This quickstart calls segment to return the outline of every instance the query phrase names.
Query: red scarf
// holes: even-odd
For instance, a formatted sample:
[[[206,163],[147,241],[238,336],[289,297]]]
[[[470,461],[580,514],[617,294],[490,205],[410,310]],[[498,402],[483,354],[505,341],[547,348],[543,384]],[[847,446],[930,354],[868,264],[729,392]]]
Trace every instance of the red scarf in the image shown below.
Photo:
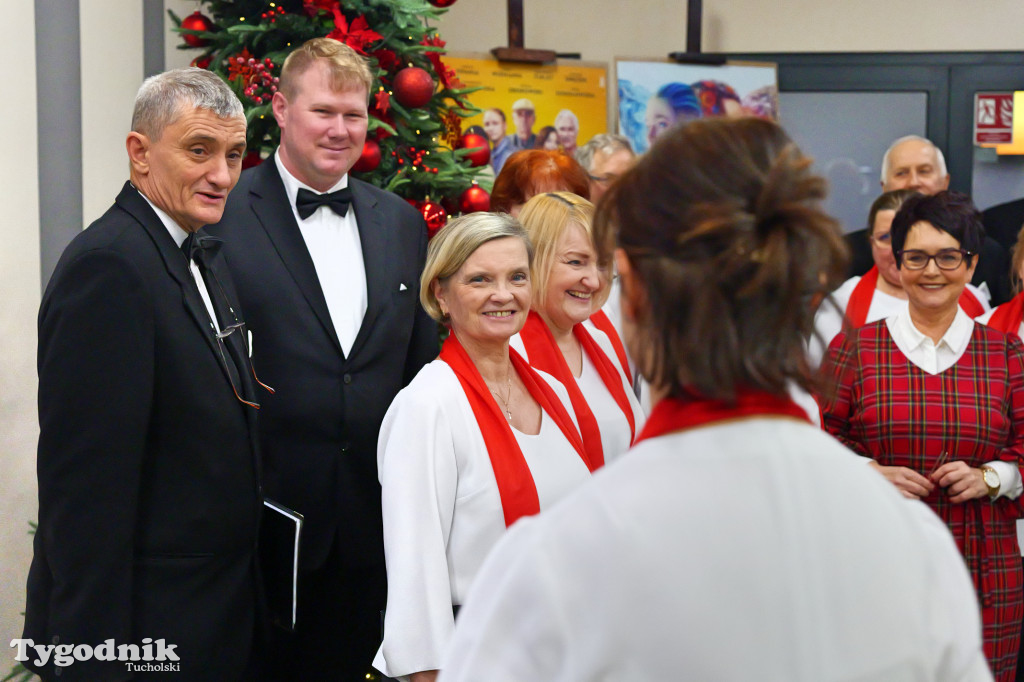
[[[1021,323],[1024,319],[1024,293],[1019,293],[1010,300],[996,308],[987,325],[1001,331],[1007,334],[1019,336]]]
[[[683,398],[667,397],[656,404],[636,442],[670,433],[725,421],[755,416],[778,416],[793,417],[809,423],[806,412],[787,396],[781,396],[758,390],[739,390],[734,406],[721,401],[693,398]]]
[[[879,276],[878,266],[873,266],[860,280],[854,288],[846,308],[846,316],[853,328],[860,328],[865,324],[877,284]],[[975,318],[985,313],[985,308],[977,298],[965,287],[958,300],[959,305],[970,318]]]
[[[632,382],[632,374],[630,368],[626,351],[617,331],[611,321],[603,310],[598,310],[589,318],[596,328],[605,333],[610,340],[623,371],[624,376]]]
[[[453,332],[444,342],[440,356],[454,371],[468,399],[484,440],[497,484],[505,521],[507,527],[523,516],[533,515],[540,511],[538,493],[528,466],[509,423],[471,359]],[[591,472],[597,469],[588,460],[582,443],[570,416],[552,388],[536,374],[515,350],[510,348],[509,352],[512,366],[532,397],[539,403],[542,409],[556,424],[578,453]]]
[[[535,311],[531,311],[523,328],[520,332],[531,366],[551,374],[564,385],[567,390],[580,427],[583,443],[590,460],[597,466],[604,466],[604,457],[599,426],[595,417],[552,334],[544,321]],[[635,437],[635,418],[622,384],[622,377],[581,323],[573,326],[573,333],[597,370],[603,383],[627,418],[631,431],[631,444]]]

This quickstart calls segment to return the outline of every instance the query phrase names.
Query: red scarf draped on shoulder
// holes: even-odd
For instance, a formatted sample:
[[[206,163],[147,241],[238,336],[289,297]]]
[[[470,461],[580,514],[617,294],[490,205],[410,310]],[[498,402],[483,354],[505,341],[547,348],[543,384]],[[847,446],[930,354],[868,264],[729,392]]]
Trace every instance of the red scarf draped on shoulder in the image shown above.
[[[530,470],[508,422],[476,367],[453,332],[444,342],[440,356],[454,371],[466,395],[482,434],[497,484],[506,526],[510,526],[521,517],[540,513],[539,498]],[[570,416],[554,391],[541,377],[536,374],[515,350],[510,348],[509,353],[512,366],[532,397],[537,401],[548,418],[553,420],[580,456],[592,473],[596,468],[588,459],[582,443]]]
[[[846,316],[853,328],[860,328],[865,324],[877,285],[878,279],[880,275],[877,266],[873,266],[859,281],[855,287],[848,302],[846,310]],[[973,319],[983,314],[985,309],[981,302],[965,287],[959,298],[958,303],[968,316]]]
[[[724,402],[699,398],[684,398],[668,397],[656,403],[636,443],[670,433],[720,422],[756,416],[779,416],[796,418],[806,423],[810,423],[805,411],[787,396],[780,396],[759,390],[739,389],[735,406]]]
[[[1020,327],[1024,319],[1024,293],[1019,293],[1010,300],[996,308],[987,325],[1001,331],[1007,334],[1019,336],[1020,332]]]
[[[595,417],[552,334],[543,320],[535,311],[531,311],[520,334],[531,366],[551,374],[564,385],[568,393],[579,424],[583,442],[590,460],[597,466],[604,465],[604,456],[600,430]],[[575,324],[572,332],[597,370],[603,383],[627,418],[631,431],[631,444],[636,434],[635,418],[624,389],[621,375],[582,324]]]
[[[623,375],[632,382],[632,374],[630,368],[626,351],[617,331],[611,321],[603,310],[599,310],[589,317],[594,326],[607,335],[611,342],[623,371]]]

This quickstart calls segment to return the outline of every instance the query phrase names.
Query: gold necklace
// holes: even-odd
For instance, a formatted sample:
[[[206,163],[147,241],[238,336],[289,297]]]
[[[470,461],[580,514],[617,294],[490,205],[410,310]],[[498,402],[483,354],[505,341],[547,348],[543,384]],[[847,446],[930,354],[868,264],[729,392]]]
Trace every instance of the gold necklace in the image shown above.
[[[511,423],[512,416],[510,408],[510,401],[512,384],[511,381],[511,364],[509,364],[506,380],[507,386],[506,396],[504,398],[496,391],[488,386],[489,390],[503,403],[506,419]]]

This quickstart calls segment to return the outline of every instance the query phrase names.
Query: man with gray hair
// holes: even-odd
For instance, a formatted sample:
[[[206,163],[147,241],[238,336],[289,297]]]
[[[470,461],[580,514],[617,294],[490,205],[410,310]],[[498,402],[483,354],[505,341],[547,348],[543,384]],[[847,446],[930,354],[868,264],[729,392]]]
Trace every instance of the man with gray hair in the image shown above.
[[[632,165],[635,159],[635,154],[628,139],[623,135],[602,133],[594,136],[585,144],[576,151],[576,160],[588,171],[590,183],[590,198],[595,204],[612,183]]]
[[[558,138],[558,142],[565,154],[571,156],[575,156],[577,149],[577,141],[579,130],[579,122],[578,118],[574,112],[568,109],[564,109],[559,111],[555,118],[554,125]]]
[[[211,72],[192,68],[169,71],[146,80],[139,91],[126,144],[131,176],[107,212],[71,241],[61,257],[44,294],[38,318],[39,436],[38,452],[39,520],[28,581],[25,632],[27,665],[47,680],[108,680],[151,679],[163,671],[177,671],[181,680],[259,680],[253,645],[257,624],[256,540],[262,506],[255,422],[259,400],[234,287],[218,252],[219,240],[204,235],[203,226],[220,220],[228,193],[238,180],[246,145],[246,123],[241,104],[226,84]]]

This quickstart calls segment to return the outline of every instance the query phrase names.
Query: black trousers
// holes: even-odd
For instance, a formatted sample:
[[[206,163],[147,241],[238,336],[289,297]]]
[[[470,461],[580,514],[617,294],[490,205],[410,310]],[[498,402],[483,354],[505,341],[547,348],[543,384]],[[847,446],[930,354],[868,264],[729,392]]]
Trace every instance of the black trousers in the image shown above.
[[[291,633],[275,628],[266,662],[268,682],[292,682],[296,680],[315,680],[319,682],[364,682],[380,643],[380,611],[386,603],[386,572],[383,564],[366,568],[347,565],[341,561],[339,549],[336,542],[323,565],[315,570],[300,574],[296,631]]]

